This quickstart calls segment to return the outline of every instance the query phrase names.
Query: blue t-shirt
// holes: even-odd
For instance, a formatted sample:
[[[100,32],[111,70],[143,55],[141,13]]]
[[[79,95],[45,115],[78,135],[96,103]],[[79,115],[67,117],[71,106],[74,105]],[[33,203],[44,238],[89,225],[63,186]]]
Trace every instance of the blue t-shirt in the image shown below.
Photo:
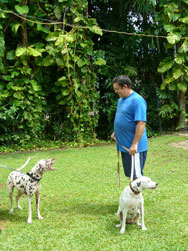
[[[122,145],[129,149],[130,149],[131,146],[134,138],[137,121],[142,121],[146,122],[147,121],[146,116],[147,106],[146,102],[143,97],[141,97],[138,93],[134,92],[126,98],[120,98],[118,101],[116,113],[114,123],[114,129],[116,140]],[[139,142],[137,152],[142,152],[147,150],[147,146],[148,146],[147,142],[146,127],[143,134],[143,135]],[[117,144],[117,150],[124,152],[128,152],[127,151]]]

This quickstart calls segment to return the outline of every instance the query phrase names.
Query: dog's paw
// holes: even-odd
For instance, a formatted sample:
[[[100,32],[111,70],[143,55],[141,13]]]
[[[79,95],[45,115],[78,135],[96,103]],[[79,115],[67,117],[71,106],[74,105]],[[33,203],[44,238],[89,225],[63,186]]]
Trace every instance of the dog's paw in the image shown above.
[[[17,207],[18,210],[22,210],[22,207],[20,206]]]
[[[28,219],[27,222],[27,224],[32,224],[32,220],[30,219]]]
[[[13,213],[14,211],[15,210],[11,209],[10,208],[9,213]]]
[[[116,228],[120,228],[121,227],[121,223],[119,224],[118,225],[117,223]]]
[[[43,218],[40,214],[38,217],[39,220],[43,220]]]
[[[148,229],[144,226],[143,228],[142,226],[142,230],[145,231]]]
[[[120,232],[120,234],[124,234],[125,233],[125,229],[121,229]]]

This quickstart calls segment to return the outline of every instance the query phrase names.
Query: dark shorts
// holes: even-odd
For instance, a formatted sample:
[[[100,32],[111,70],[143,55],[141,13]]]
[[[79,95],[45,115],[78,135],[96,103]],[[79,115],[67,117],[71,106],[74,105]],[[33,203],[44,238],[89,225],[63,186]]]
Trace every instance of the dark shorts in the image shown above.
[[[143,176],[143,172],[144,166],[146,159],[147,155],[147,151],[143,151],[145,152],[142,152],[134,154],[134,163],[135,163],[134,167],[134,171],[133,178],[137,178],[141,176]],[[125,176],[130,177],[131,175],[131,155],[128,154],[130,153],[122,152],[121,151],[122,160]]]

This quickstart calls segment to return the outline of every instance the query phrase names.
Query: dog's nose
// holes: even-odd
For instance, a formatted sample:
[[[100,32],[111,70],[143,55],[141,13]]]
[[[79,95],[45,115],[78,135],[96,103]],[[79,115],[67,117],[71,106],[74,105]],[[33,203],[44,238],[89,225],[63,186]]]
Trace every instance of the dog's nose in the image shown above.
[[[158,186],[158,183],[156,183],[156,186]]]

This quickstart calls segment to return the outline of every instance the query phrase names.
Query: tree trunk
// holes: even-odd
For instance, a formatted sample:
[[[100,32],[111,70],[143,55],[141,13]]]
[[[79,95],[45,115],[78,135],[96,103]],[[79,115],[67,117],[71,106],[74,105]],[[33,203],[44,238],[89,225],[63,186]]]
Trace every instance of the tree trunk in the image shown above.
[[[185,114],[186,116],[186,101],[185,92],[178,91],[180,92],[178,93],[179,99],[179,107],[181,111],[179,117],[178,126],[177,124],[177,129],[186,129],[187,125],[186,120]]]

